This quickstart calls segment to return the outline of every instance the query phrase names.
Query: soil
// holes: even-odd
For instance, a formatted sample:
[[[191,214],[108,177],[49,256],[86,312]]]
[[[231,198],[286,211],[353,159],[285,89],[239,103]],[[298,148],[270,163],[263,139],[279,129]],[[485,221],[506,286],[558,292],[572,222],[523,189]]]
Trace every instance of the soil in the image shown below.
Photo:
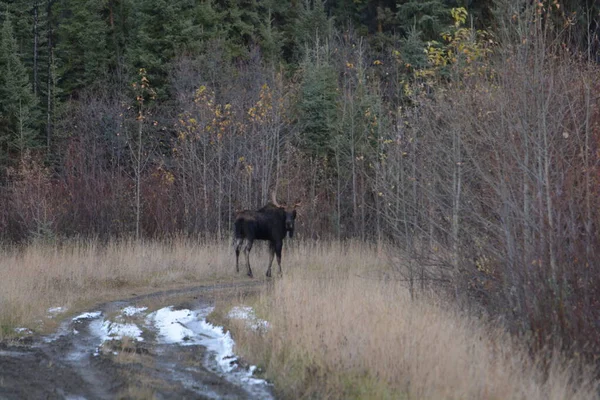
[[[205,347],[198,345],[161,344],[152,332],[144,332],[143,342],[125,339],[108,341],[99,346],[99,340],[90,329],[91,319],[75,321],[69,319],[62,322],[57,332],[49,336],[30,336],[22,340],[0,343],[0,399],[146,399],[240,399],[273,398],[270,386],[263,385],[258,389],[230,377],[210,363],[211,358]],[[133,298],[101,304],[89,311],[102,311],[103,315],[110,315],[127,306],[148,304],[193,309],[210,306],[217,291],[251,292],[260,288],[261,282],[249,282],[245,284],[230,284],[198,287],[159,292]]]

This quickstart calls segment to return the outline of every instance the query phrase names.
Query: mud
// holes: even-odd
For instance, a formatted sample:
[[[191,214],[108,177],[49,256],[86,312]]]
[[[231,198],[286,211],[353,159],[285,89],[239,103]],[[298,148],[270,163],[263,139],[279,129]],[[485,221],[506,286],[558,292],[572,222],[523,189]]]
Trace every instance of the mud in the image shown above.
[[[140,339],[104,340],[98,333],[104,318],[116,319],[123,318],[142,327],[146,313],[130,317],[119,316],[118,312],[127,306],[142,306],[149,302],[155,308],[159,305],[192,310],[205,310],[211,306],[211,293],[222,290],[231,290],[235,292],[255,290],[261,283],[257,283],[217,285],[159,292],[118,301],[101,304],[87,311],[101,311],[100,317],[63,321],[55,334],[42,337],[32,337],[20,342],[0,343],[0,399],[143,399],[147,398],[164,399],[254,399],[273,398],[271,387],[265,383],[248,383],[246,379],[239,377],[248,375],[243,366],[236,366],[236,373],[227,373],[220,369],[213,359],[214,355],[203,346],[197,344],[185,345],[160,343],[156,331],[145,325]]]

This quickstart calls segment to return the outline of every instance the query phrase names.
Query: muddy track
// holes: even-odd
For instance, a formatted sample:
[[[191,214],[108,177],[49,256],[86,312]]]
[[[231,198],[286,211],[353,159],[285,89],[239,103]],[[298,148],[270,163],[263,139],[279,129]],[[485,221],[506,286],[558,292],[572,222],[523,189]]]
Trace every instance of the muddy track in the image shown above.
[[[28,338],[18,343],[0,343],[0,399],[104,399],[127,398],[188,399],[255,399],[272,398],[272,388],[264,382],[252,378],[250,373],[240,362],[232,361],[225,372],[215,359],[214,351],[207,348],[203,340],[211,340],[212,333],[199,330],[197,321],[210,312],[211,305],[210,294],[220,290],[251,292],[265,284],[261,280],[241,283],[194,287],[157,292],[101,304],[88,311],[95,312],[88,317],[64,320],[56,333],[48,336]],[[188,320],[193,320],[190,326],[178,321],[171,324],[190,333],[179,343],[169,343],[152,323],[152,314],[144,313],[127,317],[123,313],[126,307],[142,307],[148,303],[168,307],[175,312],[186,313]],[[132,340],[127,335],[119,340],[102,338],[101,331],[119,324],[111,321],[121,321],[123,326],[141,327],[139,339]]]

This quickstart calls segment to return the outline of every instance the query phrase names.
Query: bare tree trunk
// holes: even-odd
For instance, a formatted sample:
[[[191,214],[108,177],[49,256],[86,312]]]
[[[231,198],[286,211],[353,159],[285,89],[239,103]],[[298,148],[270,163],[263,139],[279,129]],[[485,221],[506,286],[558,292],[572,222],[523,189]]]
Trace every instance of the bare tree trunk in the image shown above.
[[[189,232],[189,200],[187,170],[184,166],[185,160],[181,161],[181,173],[180,171],[182,182],[182,199],[184,208],[183,213],[183,229]]]
[[[218,240],[222,240],[222,205],[223,191],[222,156],[222,143],[220,140],[218,143],[218,192],[217,207],[218,211],[217,216],[217,234]]]
[[[381,254],[383,237],[382,233],[381,220],[382,209],[381,205],[383,193],[383,179],[382,175],[384,170],[383,169],[384,157],[383,159],[384,149],[382,127],[381,122],[379,122],[377,128],[377,140],[378,146],[376,155],[377,159],[375,173],[375,204],[376,232],[378,248],[378,254]]]
[[[352,195],[353,217],[354,224],[353,228],[354,234],[358,234],[357,229],[356,222],[358,219],[358,210],[357,187],[356,157],[355,146],[355,137],[354,110],[352,105],[351,108],[350,137],[350,156],[352,176]]]
[[[396,214],[401,215],[403,223],[404,231],[404,239],[406,243],[406,251],[409,247],[409,231],[407,211],[407,204],[406,191],[402,189],[405,187],[405,174],[404,155],[401,147],[398,148],[397,162],[397,166],[398,172],[397,171],[396,190]]]
[[[228,196],[228,224],[227,228],[228,232],[232,232],[232,218],[234,210],[233,207],[233,178],[235,162],[235,151],[232,149],[230,149],[231,158],[230,163],[228,170],[230,174],[228,178],[228,188],[227,192]]]
[[[23,157],[23,152],[24,154],[26,144],[25,143],[25,132],[24,119],[22,103],[21,99],[19,99],[19,110],[18,125],[19,129],[18,134],[19,134],[18,145],[19,155],[22,160]]]
[[[336,161],[336,217],[337,215],[336,222],[336,235],[338,240],[342,239],[341,238],[341,173],[340,158],[339,137],[336,143],[335,159]]]
[[[459,237],[460,227],[459,223],[462,183],[462,167],[461,142],[460,133],[456,130],[453,131],[453,151],[454,155],[453,160],[454,165],[453,172],[453,188],[452,230],[453,260],[453,265],[455,276],[454,278],[456,295],[458,298],[458,289],[457,280],[459,276],[459,264],[460,260],[459,251]]]
[[[47,107],[46,130],[46,141],[47,149],[50,150],[52,134],[52,127],[53,87],[52,71],[53,59],[52,27],[52,8],[53,0],[47,0],[47,44],[48,50],[47,73]]]
[[[143,125],[142,110],[140,105],[137,141],[137,155],[135,171],[136,193],[135,192],[136,215],[136,241],[140,239],[140,231],[141,209],[141,186],[142,152],[142,139]]]
[[[208,170],[207,162],[207,158],[206,149],[208,144],[207,140],[203,145],[202,161],[203,177],[203,193],[204,199],[203,204],[203,217],[204,227],[203,234],[206,235],[208,234],[208,211],[209,207],[208,202],[208,191],[207,168]]]
[[[541,126],[541,160],[543,167],[543,184],[547,218],[549,228],[547,232],[547,242],[549,253],[551,270],[553,283],[557,285],[557,265],[554,244],[555,229],[555,225],[554,221],[555,217],[553,206],[553,202],[551,194],[551,186],[552,182],[550,176],[551,151],[550,144],[548,140],[548,128],[547,119],[548,109],[547,107],[553,94],[552,81],[549,81],[550,87],[547,94],[543,99],[540,94],[538,110]],[[537,79],[542,79],[543,75],[539,75]],[[541,69],[540,74],[542,73],[543,69]],[[542,49],[537,50],[542,52]],[[543,68],[543,61],[541,61]]]
[[[585,82],[585,128],[584,149],[583,153],[584,155],[585,177],[585,211],[586,219],[585,223],[586,239],[586,264],[591,266],[591,250],[592,228],[592,218],[591,195],[590,169],[591,169],[589,157],[590,157],[590,123],[591,101],[591,96],[589,83]],[[589,268],[585,270],[589,273]]]
[[[418,137],[413,137],[413,142],[415,143],[412,147],[413,150],[411,155],[412,159],[411,163],[412,169],[411,173],[412,189],[412,199],[413,203],[411,213],[412,211],[412,223],[410,227],[410,233],[411,235],[415,233],[419,223],[419,217],[418,212],[421,199],[418,198],[419,195],[417,178],[418,168],[417,146],[416,142]],[[415,131],[415,136],[418,134]],[[431,227],[434,225],[432,223]],[[412,239],[411,242],[412,245]]]
[[[361,203],[360,207],[361,211],[361,217],[360,232],[361,242],[366,240],[365,234],[366,230],[366,200],[365,196],[366,188],[365,190],[366,185],[365,181],[364,170],[362,175],[361,173]]]
[[[38,14],[38,0],[34,0],[33,15],[33,33],[34,37],[33,58],[33,92],[35,97],[37,98],[38,92],[38,54],[39,34],[38,25],[39,21]]]

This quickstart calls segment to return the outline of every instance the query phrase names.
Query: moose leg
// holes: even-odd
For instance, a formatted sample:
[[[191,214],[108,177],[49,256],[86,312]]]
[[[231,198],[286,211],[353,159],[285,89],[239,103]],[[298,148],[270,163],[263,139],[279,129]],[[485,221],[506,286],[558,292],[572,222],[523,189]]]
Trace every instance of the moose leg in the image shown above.
[[[239,273],[239,256],[241,247],[243,243],[243,238],[236,238],[235,240],[235,244],[236,264],[236,272]]]
[[[253,241],[251,240],[247,240],[246,245],[244,251],[245,256],[246,260],[247,271],[247,275],[252,278],[253,276],[252,271],[250,266],[249,257],[250,252],[252,247]]]
[[[275,248],[274,243],[270,242],[269,245],[269,261],[268,268],[266,274],[266,276],[270,278],[271,276],[271,268],[273,261],[275,252]]]
[[[281,242],[279,242],[275,244],[275,251],[277,258],[278,267],[279,271],[279,275],[282,276],[281,259],[282,245],[284,244]]]

